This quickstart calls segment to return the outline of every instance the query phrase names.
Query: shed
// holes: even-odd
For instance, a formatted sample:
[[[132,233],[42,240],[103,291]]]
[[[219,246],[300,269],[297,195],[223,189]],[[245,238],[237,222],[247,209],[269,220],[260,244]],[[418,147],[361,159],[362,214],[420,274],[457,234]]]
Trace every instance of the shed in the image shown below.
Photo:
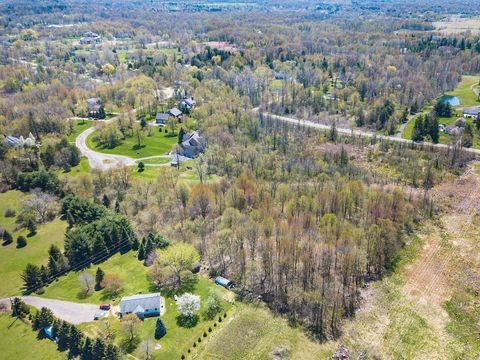
[[[218,285],[222,286],[226,288],[231,288],[233,285],[233,283],[229,280],[221,276],[219,276],[215,278],[215,283]]]
[[[55,340],[53,332],[53,328],[50,324],[50,326],[44,327],[43,332],[44,330],[45,335],[49,338],[53,340]]]

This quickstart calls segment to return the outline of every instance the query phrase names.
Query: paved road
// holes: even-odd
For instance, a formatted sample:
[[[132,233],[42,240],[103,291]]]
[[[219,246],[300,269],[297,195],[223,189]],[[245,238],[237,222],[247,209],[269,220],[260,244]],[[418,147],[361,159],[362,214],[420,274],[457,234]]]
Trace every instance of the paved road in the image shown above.
[[[394,136],[388,136],[379,134],[372,132],[360,130],[344,128],[337,128],[337,132],[340,133],[354,136],[358,136],[370,138],[376,137],[378,139],[382,139],[395,142],[408,143],[413,143],[412,140],[405,139]],[[322,130],[330,130],[332,126],[317,123],[307,120],[301,120],[283,116],[276,115],[268,113],[263,113],[264,116],[268,116],[274,119],[285,122],[297,125],[303,126],[310,127]],[[441,144],[423,143],[424,145],[429,147],[445,149],[449,148],[449,145],[445,144]],[[473,154],[480,155],[480,149],[463,148],[464,151]],[[258,111],[258,109],[254,109],[254,111]]]
[[[76,147],[80,150],[81,154],[87,158],[89,162],[90,168],[98,170],[106,170],[124,166],[135,166],[136,164],[133,158],[125,156],[120,155],[106,154],[94,151],[87,146],[86,141],[87,137],[91,134],[98,129],[98,126],[94,126],[87,129],[77,136],[76,141]],[[107,124],[117,120],[118,116],[116,116],[108,120],[100,121]]]
[[[53,299],[37,297],[35,296],[20,296],[21,299],[27,304],[39,309],[43,307],[50,308],[56,317],[69,322],[73,324],[77,324],[94,321],[94,315],[101,312],[99,309],[99,305],[78,303]],[[0,303],[4,303],[10,306],[10,301],[9,297],[4,299],[0,299]]]
[[[421,113],[417,113],[412,115],[408,118],[407,122],[401,124],[400,128],[395,137],[400,138],[402,138],[403,132],[404,132],[407,125],[418,116],[425,114],[427,113],[423,112]]]

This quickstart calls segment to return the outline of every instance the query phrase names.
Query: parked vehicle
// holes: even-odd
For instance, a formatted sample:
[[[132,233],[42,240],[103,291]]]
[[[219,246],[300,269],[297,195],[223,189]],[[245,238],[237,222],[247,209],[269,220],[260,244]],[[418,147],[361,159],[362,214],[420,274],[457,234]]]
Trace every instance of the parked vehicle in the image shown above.
[[[110,310],[111,306],[110,304],[101,304],[99,308],[102,310]]]

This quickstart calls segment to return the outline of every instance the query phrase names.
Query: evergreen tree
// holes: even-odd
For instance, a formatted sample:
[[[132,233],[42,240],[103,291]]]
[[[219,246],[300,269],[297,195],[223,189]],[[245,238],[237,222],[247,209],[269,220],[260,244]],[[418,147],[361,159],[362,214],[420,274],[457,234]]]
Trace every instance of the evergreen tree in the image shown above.
[[[106,115],[105,110],[102,104],[99,109],[97,114],[97,118],[101,119],[105,119]]]
[[[185,134],[185,131],[183,127],[181,127],[179,131],[178,138],[178,144],[181,144],[183,142],[183,138]]]
[[[423,141],[424,135],[424,117],[422,116],[418,116],[415,120],[414,126],[412,131],[411,138],[414,141],[418,142]]]
[[[159,317],[156,321],[155,334],[155,339],[160,339],[166,334],[167,330],[166,326],[160,318]]]
[[[116,199],[115,204],[115,212],[118,213],[119,213],[121,209],[120,204],[118,200],[119,199]]]
[[[70,331],[70,324],[65,321],[62,321],[58,329],[57,338],[57,343],[60,350],[63,351],[67,349],[69,345]]]
[[[112,344],[108,344],[105,353],[105,360],[120,360],[122,357],[118,348],[118,347]]]
[[[94,263],[98,262],[102,259],[109,253],[107,245],[105,244],[105,240],[101,237],[97,237],[94,241],[92,251],[93,261]]]
[[[25,292],[29,293],[33,291],[35,291],[40,287],[42,286],[42,282],[41,277],[42,276],[40,268],[36,265],[29,263],[26,267],[21,276],[24,282],[24,286]]]
[[[62,255],[60,249],[55,245],[51,245],[48,251],[49,255],[48,264],[48,268],[51,275],[56,274],[59,270],[59,266],[58,262],[59,260]]]
[[[53,312],[50,309],[43,307],[38,311],[37,311],[33,319],[33,323],[32,325],[34,329],[42,329],[53,324],[54,320]]]
[[[462,138],[462,146],[469,148],[470,147],[473,145],[473,131],[472,126],[470,123],[466,123],[461,136]]]
[[[104,341],[100,338],[97,337],[94,342],[93,345],[93,349],[92,353],[94,357],[94,359],[102,359],[105,355],[106,349],[106,345]]]
[[[109,208],[111,203],[111,202],[109,198],[106,194],[104,194],[102,200],[102,204],[107,208]]]
[[[85,341],[83,344],[82,352],[80,356],[80,359],[83,360],[92,360],[94,359],[93,354],[93,346],[92,341],[88,336],[85,340]]]
[[[25,318],[30,312],[29,308],[20,298],[16,297],[15,297],[13,301],[12,308],[12,312],[13,316],[17,316],[23,318]]]
[[[145,165],[141,160],[138,164],[138,172],[143,172],[145,168]]]
[[[96,275],[95,278],[97,286],[100,287],[105,275],[104,271],[99,267],[98,267],[96,271]]]
[[[336,124],[334,121],[329,132],[328,140],[334,142],[336,142],[338,137],[338,133],[337,131]]]
[[[23,236],[19,236],[17,239],[17,246],[15,247],[20,248],[22,248],[26,246],[27,244],[27,239]]]
[[[83,340],[83,335],[78,329],[75,325],[71,324],[70,326],[69,333],[69,337],[68,344],[70,357],[73,358],[75,357],[81,353]]]
[[[4,230],[3,235],[3,241],[5,245],[9,244],[13,242],[13,238],[10,232],[6,230]]]

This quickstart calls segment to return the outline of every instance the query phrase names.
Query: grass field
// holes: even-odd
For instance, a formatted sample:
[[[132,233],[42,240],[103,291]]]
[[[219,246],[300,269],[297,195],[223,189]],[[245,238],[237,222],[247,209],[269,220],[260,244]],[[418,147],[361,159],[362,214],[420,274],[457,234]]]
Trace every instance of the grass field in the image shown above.
[[[479,76],[462,76],[462,79],[455,90],[446,93],[443,95],[450,96],[457,96],[460,100],[460,105],[455,107],[466,107],[471,106],[480,105],[478,98],[474,92],[473,88],[478,86],[480,78]]]
[[[46,360],[67,359],[67,354],[58,352],[56,344],[48,339],[37,340],[37,332],[33,331],[29,326],[20,321],[16,320],[6,313],[0,314],[0,353],[2,359],[25,359]]]
[[[274,315],[262,305],[238,304],[229,322],[225,325],[207,341],[205,348],[201,350],[196,358],[203,359],[246,360],[259,360],[276,359],[273,355],[276,351],[279,355],[278,359],[325,359],[332,354],[334,349],[331,344],[320,344],[309,339],[305,333],[299,328],[291,328],[285,319]]]
[[[69,142],[74,143],[76,138],[80,133],[93,126],[94,125],[94,121],[86,120],[72,120],[74,124],[74,126],[73,130],[68,136],[68,138]]]
[[[173,160],[170,158],[154,158],[150,159],[147,159],[142,161],[143,163],[147,165],[150,164],[165,164],[170,162]]]
[[[14,231],[15,227],[15,222],[14,218],[5,218],[4,213],[7,208],[15,210],[18,216],[21,205],[21,200],[25,195],[17,191],[9,191],[0,195],[0,222],[2,227],[12,232],[14,242],[8,245],[0,247],[0,274],[9,281],[0,281],[0,297],[12,296],[20,294],[22,285],[22,280],[20,276],[27,263],[41,264],[46,262],[48,255],[47,251],[51,244],[55,244],[62,248],[64,236],[67,226],[66,222],[57,219],[46,224],[38,226],[37,233],[33,236],[27,238],[27,246],[23,248],[17,249],[15,241],[19,235],[27,236],[27,230]]]
[[[166,154],[171,151],[173,147],[178,141],[178,136],[168,136],[169,134],[164,132],[160,132],[155,129],[152,132],[152,136],[144,136],[139,149],[137,149],[137,142],[134,136],[127,136],[120,145],[114,148],[110,149],[105,148],[98,144],[94,139],[98,134],[98,131],[93,132],[87,139],[87,145],[92,149],[99,152],[110,154],[114,154],[128,156],[134,158],[139,158]]]

